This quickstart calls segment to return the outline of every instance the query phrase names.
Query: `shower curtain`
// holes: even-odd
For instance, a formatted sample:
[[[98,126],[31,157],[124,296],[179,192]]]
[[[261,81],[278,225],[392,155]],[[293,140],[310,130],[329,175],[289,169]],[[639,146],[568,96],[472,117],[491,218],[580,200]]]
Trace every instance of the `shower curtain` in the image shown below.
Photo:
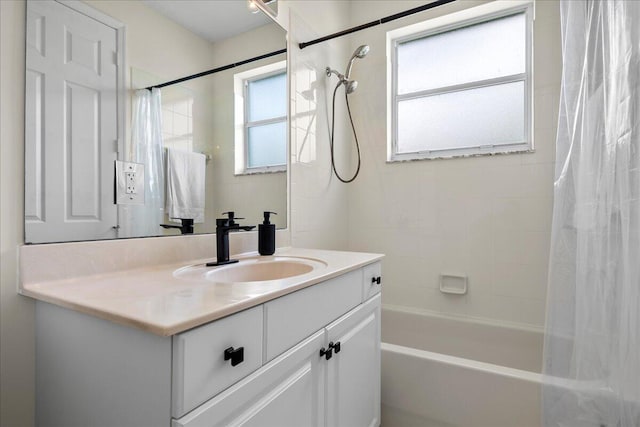
[[[156,236],[162,234],[160,224],[164,222],[164,179],[161,102],[161,90],[154,87],[151,91],[144,89],[135,92],[134,105],[131,128],[131,142],[129,156],[130,161],[145,164],[145,205],[130,205],[125,207],[125,214],[127,229],[121,233],[128,237],[147,236]]]
[[[560,114],[558,127],[555,190],[544,357],[543,418],[544,426],[617,427],[640,427],[640,0],[561,0],[563,64]]]

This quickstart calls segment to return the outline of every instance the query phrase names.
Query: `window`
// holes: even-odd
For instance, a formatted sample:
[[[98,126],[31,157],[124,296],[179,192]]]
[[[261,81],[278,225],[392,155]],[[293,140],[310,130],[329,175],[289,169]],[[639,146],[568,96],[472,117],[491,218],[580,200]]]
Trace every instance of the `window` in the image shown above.
[[[391,60],[388,69],[391,80],[389,85],[388,160],[392,161],[525,151],[532,150],[532,105],[531,50],[532,7],[530,3],[518,2],[514,9],[514,2],[496,2],[389,32],[387,38],[388,56]]]
[[[235,174],[241,174],[286,171],[287,141],[287,88],[286,65],[284,61],[264,67],[261,67],[234,75],[236,91],[236,163]]]

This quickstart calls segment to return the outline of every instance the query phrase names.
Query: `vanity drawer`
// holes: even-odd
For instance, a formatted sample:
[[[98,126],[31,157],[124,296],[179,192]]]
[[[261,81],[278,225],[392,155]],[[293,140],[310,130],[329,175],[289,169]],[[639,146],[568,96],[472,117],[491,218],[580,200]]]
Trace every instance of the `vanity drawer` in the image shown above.
[[[258,306],[177,335],[173,336],[172,387],[172,416],[176,418],[180,417],[260,367],[262,363],[263,337],[263,306]],[[232,347],[236,352],[224,351]],[[238,363],[232,367],[232,362]],[[225,361],[225,357],[232,357]]]
[[[240,426],[279,427],[284,426],[307,427],[325,426],[323,410],[326,361],[318,355],[318,351],[325,343],[325,333],[323,329],[260,369],[179,419],[172,419],[171,427],[217,427]]]
[[[373,296],[381,292],[382,285],[381,262],[377,262],[372,264],[368,265],[363,268],[363,302],[367,300]]]
[[[265,359],[266,363],[339,317],[360,303],[362,296],[363,270],[359,269],[321,283],[317,284],[271,301],[264,304],[265,316],[265,340],[266,344]]]

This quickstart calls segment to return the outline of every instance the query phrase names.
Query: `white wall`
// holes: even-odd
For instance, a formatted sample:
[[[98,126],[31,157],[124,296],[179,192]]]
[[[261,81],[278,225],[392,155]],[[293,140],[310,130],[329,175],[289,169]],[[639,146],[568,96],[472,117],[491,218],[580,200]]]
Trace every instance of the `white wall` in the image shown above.
[[[24,212],[23,208],[24,144],[24,87],[25,41],[24,37],[25,1],[4,1],[0,2],[0,89],[1,94],[0,111],[0,303],[0,425],[16,427],[33,425],[35,387],[34,372],[35,354],[34,305],[31,300],[17,294],[17,247],[23,243]]]
[[[152,9],[142,3],[116,0],[83,0],[91,6],[126,24],[126,44],[127,66],[147,70],[151,72],[161,71],[161,77],[171,80],[202,71],[204,67],[209,67],[213,65],[214,59],[211,55],[211,44],[206,40],[196,35]],[[160,56],[158,52],[165,52]]]
[[[555,143],[561,70],[559,7],[556,1],[536,1],[534,80],[535,96],[535,153],[395,163],[386,163],[386,102],[385,31],[481,3],[461,1],[355,34],[351,38],[351,48],[367,43],[372,47],[369,55],[355,64],[352,76],[360,81],[359,89],[351,98],[356,109],[356,124],[362,141],[363,161],[362,175],[349,189],[349,247],[353,250],[381,252],[387,254],[384,263],[385,285],[382,302],[391,305],[540,326],[544,324],[545,298],[552,204]],[[352,2],[352,26],[424,3],[411,1],[384,2],[374,1]],[[439,273],[465,273],[469,279],[469,293],[464,296],[444,295],[438,289]]]
[[[323,70],[328,66],[343,68],[348,54],[347,39],[336,39],[300,50],[294,48],[290,52],[292,88],[291,99],[291,217],[292,245],[298,247],[337,249],[347,249],[348,186],[339,182],[332,174],[330,167],[328,128],[328,88],[336,84],[335,78],[328,80]],[[289,9],[285,13],[290,19],[290,40],[296,44],[345,28],[348,24],[348,1],[316,1],[310,2],[287,1],[280,6]],[[338,120],[336,128],[336,155],[339,168],[349,161],[348,138],[345,120]],[[344,118],[344,111],[340,109],[336,116]]]

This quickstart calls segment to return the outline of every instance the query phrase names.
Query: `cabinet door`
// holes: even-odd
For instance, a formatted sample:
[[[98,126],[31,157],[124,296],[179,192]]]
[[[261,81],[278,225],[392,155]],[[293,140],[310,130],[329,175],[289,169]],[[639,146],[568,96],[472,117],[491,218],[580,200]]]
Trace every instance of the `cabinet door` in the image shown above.
[[[271,362],[178,420],[173,420],[172,427],[212,427],[217,426],[270,427],[324,427],[325,423],[324,393],[325,385],[325,360],[318,353],[324,341],[324,331],[319,331],[292,349],[286,352]]]
[[[327,327],[328,342],[339,343],[340,348],[326,364],[328,377],[327,386],[327,425],[333,427],[371,427],[380,425],[380,295],[378,294],[361,306],[350,312]]]

